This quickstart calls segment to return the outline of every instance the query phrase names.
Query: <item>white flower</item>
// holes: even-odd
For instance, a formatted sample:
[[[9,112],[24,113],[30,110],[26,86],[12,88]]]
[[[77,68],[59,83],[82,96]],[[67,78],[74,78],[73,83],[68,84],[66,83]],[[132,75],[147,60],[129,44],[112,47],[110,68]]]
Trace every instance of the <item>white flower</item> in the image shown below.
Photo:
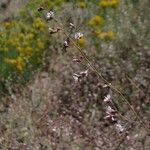
[[[105,84],[104,83],[103,88],[110,87],[111,85],[111,83],[107,84]]]
[[[79,81],[80,75],[79,75],[75,73],[74,72],[73,77],[75,82],[78,82]]]
[[[119,132],[123,132],[124,131],[124,127],[120,124],[118,123],[116,124],[116,128]]]
[[[108,114],[114,114],[116,111],[112,108],[110,107],[112,106],[107,106],[106,109],[106,114],[110,115]]]
[[[78,63],[82,61],[81,60],[77,58],[74,58],[73,61],[74,63]]]
[[[69,23],[69,25],[70,29],[75,28],[74,24],[73,23]]]
[[[109,103],[107,102],[112,102],[111,97],[111,95],[109,93],[108,95],[104,97],[104,102]]]
[[[80,72],[80,75],[84,77],[85,75],[85,78],[88,74],[88,68],[87,70]]]
[[[69,46],[67,41],[64,41],[64,46],[67,47]]]
[[[49,11],[48,13],[47,11],[46,17],[48,20],[54,18],[54,12],[53,11]]]
[[[78,31],[75,35],[75,39],[78,40],[82,37],[83,37],[83,34],[79,32]]]
[[[115,117],[114,119],[115,116],[111,114],[107,115],[103,118],[112,122],[116,121]]]

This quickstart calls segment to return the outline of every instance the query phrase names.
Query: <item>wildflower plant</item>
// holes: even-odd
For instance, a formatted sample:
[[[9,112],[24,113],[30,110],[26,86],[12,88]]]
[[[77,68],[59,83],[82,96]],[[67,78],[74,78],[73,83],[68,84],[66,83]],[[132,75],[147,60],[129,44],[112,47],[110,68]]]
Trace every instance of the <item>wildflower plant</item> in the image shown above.
[[[73,73],[72,76],[76,85],[82,83],[82,80],[87,80],[85,79],[89,76],[90,72],[94,72],[98,77],[101,84],[103,83],[106,84],[102,87],[108,87],[108,93],[110,91],[115,93],[118,94],[123,104],[123,107],[128,107],[135,116],[138,121],[139,125],[140,123],[144,129],[148,132],[150,132],[148,127],[142,119],[137,113],[130,103],[124,96],[120,90],[118,89],[103,77],[102,73],[95,67],[87,55],[85,50],[81,48],[81,45],[77,42],[80,40],[84,37],[84,34],[80,32],[74,28],[74,30],[68,33],[65,28],[64,29],[63,23],[59,22],[59,21],[56,16],[51,20],[50,21],[50,26],[54,25],[55,26],[59,26],[56,28],[56,32],[52,32],[56,34],[58,34],[59,33],[57,29],[60,28],[61,30],[62,37],[68,41],[64,40],[63,45],[65,48],[65,52],[69,52],[66,50],[72,46],[74,46],[81,56],[82,58],[82,60],[79,59],[81,58],[75,58],[74,57],[73,62],[80,63],[86,66],[86,70],[78,72],[79,73]],[[104,99],[105,114],[103,118],[106,122],[106,125],[113,125],[114,129],[115,130],[120,134],[125,134],[125,139],[128,135],[128,127],[125,127],[125,124],[129,124],[133,121],[130,122],[130,120],[122,115],[122,112],[120,112],[120,108],[118,109],[115,101],[113,100],[112,99],[110,94],[107,94]],[[106,40],[113,38],[114,38],[113,32],[109,31],[108,33],[104,32],[103,31],[103,35],[100,31],[100,35],[101,39],[105,39]],[[90,24],[93,25],[96,23],[96,25],[100,23],[98,20],[98,22],[93,19],[94,24]],[[69,28],[69,24],[73,25],[73,27],[78,25],[74,25],[72,22],[68,24],[68,28]],[[81,119],[82,121],[82,117],[78,116],[77,119],[78,117],[79,123]],[[54,22],[54,24],[51,24],[51,22]]]

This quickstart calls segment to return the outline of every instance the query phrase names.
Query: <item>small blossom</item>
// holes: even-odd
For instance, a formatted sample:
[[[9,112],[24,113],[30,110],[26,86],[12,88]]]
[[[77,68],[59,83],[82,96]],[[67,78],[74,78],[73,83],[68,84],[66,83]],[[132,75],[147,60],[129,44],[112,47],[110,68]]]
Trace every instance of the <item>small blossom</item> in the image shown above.
[[[126,138],[130,143],[132,140],[130,136],[128,135],[127,134]]]
[[[78,31],[75,35],[75,39],[78,40],[82,38],[83,36],[83,34],[79,32]]]
[[[109,114],[114,114],[116,111],[112,108],[110,107],[112,106],[107,106],[106,109],[106,114],[111,115]]]
[[[64,41],[62,51],[65,52],[66,52],[68,47],[69,47],[70,39],[68,38]]]
[[[80,47],[83,47],[85,45],[86,41],[87,40],[83,37],[79,38],[76,42]]]
[[[111,85],[111,83],[107,84],[105,84],[104,83],[103,88],[110,87]]]
[[[80,75],[79,75],[75,73],[74,72],[73,77],[75,82],[78,82],[79,81]]]
[[[64,41],[64,47],[69,47],[68,42],[66,41]]]
[[[82,61],[80,59],[76,58],[74,58],[73,61],[75,63],[80,63]]]
[[[52,11],[48,11],[50,12],[47,12],[46,16],[47,20],[53,19],[54,17],[54,12]]]
[[[104,0],[100,0],[100,1],[98,5],[103,8],[108,8],[106,7],[115,8],[118,6],[119,2],[119,0],[114,0],[108,1]]]
[[[94,16],[93,19],[92,17],[88,23],[90,26],[96,26],[101,24],[105,21],[104,20],[101,16],[96,16],[98,15]]]
[[[73,23],[69,23],[69,27],[70,29],[75,28],[74,24]]]
[[[52,131],[56,132],[58,130],[56,129],[58,128],[54,127],[53,126]]]
[[[98,37],[103,40],[112,40],[116,37],[115,36],[114,32],[110,31],[106,32],[101,32]]]
[[[104,101],[106,103],[112,102],[111,95],[107,94],[109,95],[105,96]]]
[[[117,123],[116,126],[117,132],[118,130],[121,134],[124,130],[124,127],[119,123]]]
[[[53,34],[58,32],[62,29],[58,27],[56,28],[49,28],[49,33],[52,34]]]
[[[116,122],[115,116],[111,114],[109,114],[105,116],[104,119],[108,120],[110,122]]]
[[[86,77],[88,74],[88,68],[87,70],[80,72],[80,74],[82,77]]]

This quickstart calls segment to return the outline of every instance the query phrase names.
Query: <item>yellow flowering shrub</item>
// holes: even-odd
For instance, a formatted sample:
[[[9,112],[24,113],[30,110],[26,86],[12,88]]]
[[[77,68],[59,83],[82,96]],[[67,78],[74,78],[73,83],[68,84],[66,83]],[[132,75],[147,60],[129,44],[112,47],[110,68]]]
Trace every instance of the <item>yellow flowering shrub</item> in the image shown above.
[[[0,43],[1,47],[0,48],[1,55],[0,64],[0,73],[1,73],[5,72],[7,77],[7,74],[11,74],[12,71],[18,73],[16,72],[23,73],[27,68],[28,64],[30,64],[31,59],[34,59],[34,64],[32,64],[33,66],[39,63],[39,58],[37,57],[41,57],[44,49],[45,49],[45,45],[46,41],[44,38],[45,23],[39,17],[35,17],[31,22],[30,24],[20,21],[11,21],[3,23],[0,26],[0,30],[1,34]]]
[[[10,79],[15,81],[19,77],[20,80],[25,81],[25,79],[29,79],[31,73],[36,69],[42,64],[42,57],[45,49],[46,49],[48,41],[49,41],[48,35],[46,33],[46,25],[42,18],[41,19],[41,14],[37,12],[38,7],[42,5],[42,6],[46,8],[50,8],[55,7],[55,9],[60,6],[66,1],[64,0],[58,0],[52,1],[42,0],[44,1],[38,0],[32,0],[22,9],[18,11],[18,15],[12,19],[12,20],[0,23],[0,77],[5,79],[4,80],[9,78]],[[1,78],[0,78],[0,82],[1,82]]]
[[[32,0],[22,9],[18,11],[18,15],[12,20],[0,23],[0,77],[2,77],[5,79],[10,79],[16,81],[17,77],[22,77],[19,79],[29,79],[30,74],[37,68],[42,64],[42,57],[45,49],[46,49],[48,41],[49,41],[48,35],[46,33],[46,25],[42,18],[41,17],[40,13],[38,13],[37,8],[42,5],[42,6],[46,8],[50,8],[55,7],[55,9],[60,6],[66,1],[64,0],[58,0],[52,1],[42,0],[44,1],[38,0]],[[1,78],[0,81],[1,83]]]

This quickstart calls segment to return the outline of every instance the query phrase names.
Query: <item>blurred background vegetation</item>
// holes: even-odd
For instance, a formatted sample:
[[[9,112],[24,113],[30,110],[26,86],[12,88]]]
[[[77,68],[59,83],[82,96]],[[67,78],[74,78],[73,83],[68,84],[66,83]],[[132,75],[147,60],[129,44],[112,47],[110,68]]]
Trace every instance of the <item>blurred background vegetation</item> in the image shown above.
[[[72,62],[72,58],[80,55],[73,46],[64,54],[62,51],[62,47],[65,37],[60,33],[53,36],[49,35],[48,28],[57,25],[53,22],[47,23],[45,16],[46,12],[42,13],[38,11],[38,7],[43,7],[48,10],[52,9],[57,17],[64,26],[65,30],[68,31],[68,24],[71,22],[75,24],[84,35],[77,43],[89,57],[91,61],[107,80],[118,88],[134,107],[146,124],[150,123],[149,117],[150,105],[150,70],[149,66],[150,62],[150,25],[149,21],[150,17],[150,0],[91,0],[93,1],[85,0],[34,0],[30,1],[24,0],[20,1],[8,0],[3,0],[0,4],[0,103],[0,111],[1,115],[0,132],[0,149],[36,149],[40,150],[51,149],[79,150],[87,149],[91,150],[108,149],[127,149],[146,150],[150,149],[150,139],[142,127],[141,127],[133,114],[121,100],[120,96],[109,89],[103,89],[100,84],[96,74],[92,72],[79,85],[75,85],[72,76],[73,73],[87,69],[83,64],[76,65]],[[108,92],[112,94],[117,108],[122,115],[128,118],[132,123],[122,121],[129,134],[130,140],[125,138],[122,140],[123,134],[118,134],[112,125],[106,125],[103,115],[104,110],[102,102]]]

